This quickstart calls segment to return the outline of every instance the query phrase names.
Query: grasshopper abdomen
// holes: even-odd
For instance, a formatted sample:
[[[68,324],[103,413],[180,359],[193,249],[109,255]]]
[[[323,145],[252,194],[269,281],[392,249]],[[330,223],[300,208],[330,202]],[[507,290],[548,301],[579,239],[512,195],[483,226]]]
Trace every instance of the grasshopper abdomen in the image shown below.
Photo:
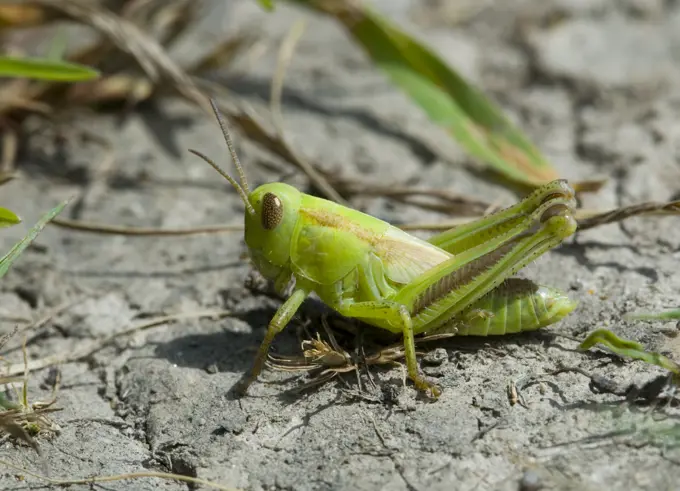
[[[559,321],[575,309],[578,304],[562,292],[553,288],[536,284],[528,279],[518,278],[509,278],[497,288],[488,293],[437,331],[437,333],[452,332],[462,336],[485,336],[509,334],[536,330]]]

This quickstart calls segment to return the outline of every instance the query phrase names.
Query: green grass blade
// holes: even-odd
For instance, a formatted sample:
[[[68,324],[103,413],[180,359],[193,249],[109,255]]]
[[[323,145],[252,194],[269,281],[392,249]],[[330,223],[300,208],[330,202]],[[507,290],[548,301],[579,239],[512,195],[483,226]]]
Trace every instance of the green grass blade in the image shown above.
[[[382,17],[366,8],[343,2],[325,2],[318,0],[290,0],[297,3],[332,15],[341,22],[372,59],[374,63],[384,71],[394,83],[422,108],[432,121],[446,128],[468,153],[486,163],[511,180],[533,186],[545,183],[558,177],[557,172],[534,145],[509,120],[498,107],[454,70],[448,66],[432,51]]]
[[[0,410],[12,410],[21,409],[21,405],[11,401],[2,394],[0,392]]]
[[[2,278],[7,272],[13,263],[23,252],[30,243],[34,241],[38,234],[40,233],[47,223],[60,213],[69,202],[70,199],[62,202],[43,216],[31,229],[26,236],[13,247],[0,261],[0,278]]]
[[[16,224],[21,223],[21,219],[15,214],[10,210],[0,207],[0,228],[8,227]]]
[[[633,341],[620,338],[610,331],[605,329],[597,329],[588,335],[584,341],[579,345],[579,349],[583,350],[587,350],[599,343],[618,355],[639,360],[669,370],[680,377],[680,365],[663,355],[645,350],[642,344]]]
[[[645,313],[645,312],[633,314],[629,314],[624,317],[628,320],[645,320],[649,321],[660,320],[676,320],[680,319],[680,309],[673,309],[657,313]]]
[[[85,81],[94,79],[99,76],[99,72],[88,67],[81,65],[62,61],[38,58],[20,58],[5,56],[0,56],[0,77],[18,77],[52,81],[71,82]]]
[[[259,5],[264,9],[268,11],[272,11],[274,8],[274,0],[256,0]]]

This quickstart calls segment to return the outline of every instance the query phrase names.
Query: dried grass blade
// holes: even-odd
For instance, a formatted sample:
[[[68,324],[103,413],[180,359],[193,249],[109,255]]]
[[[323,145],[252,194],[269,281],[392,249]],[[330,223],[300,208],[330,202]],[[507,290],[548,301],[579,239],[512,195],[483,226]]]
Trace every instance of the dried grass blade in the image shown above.
[[[680,200],[665,203],[649,202],[623,207],[606,212],[600,212],[589,217],[582,218],[584,214],[590,213],[583,210],[577,210],[582,215],[578,219],[578,230],[584,230],[598,226],[616,222],[635,216],[642,215],[676,215],[680,214]]]

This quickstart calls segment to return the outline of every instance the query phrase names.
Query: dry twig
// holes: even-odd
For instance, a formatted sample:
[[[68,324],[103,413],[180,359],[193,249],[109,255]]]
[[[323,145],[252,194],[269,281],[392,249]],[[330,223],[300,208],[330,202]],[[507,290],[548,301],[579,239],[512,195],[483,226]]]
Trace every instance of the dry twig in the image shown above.
[[[154,478],[178,481],[196,485],[200,485],[223,491],[239,491],[235,488],[229,487],[205,480],[179,474],[148,471],[107,476],[95,476],[87,478],[75,479],[56,479],[30,471],[14,464],[4,459],[0,459],[0,464],[23,474],[27,475],[56,486],[89,485],[93,485],[99,483],[111,482],[144,478]]]

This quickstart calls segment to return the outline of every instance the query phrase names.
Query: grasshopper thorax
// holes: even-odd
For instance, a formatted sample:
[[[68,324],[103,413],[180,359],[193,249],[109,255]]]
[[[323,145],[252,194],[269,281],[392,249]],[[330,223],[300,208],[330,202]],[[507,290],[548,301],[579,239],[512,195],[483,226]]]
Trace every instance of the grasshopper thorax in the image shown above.
[[[291,246],[298,218],[301,201],[301,193],[295,187],[282,183],[269,183],[260,186],[247,196],[253,211],[245,214],[245,241],[250,253],[251,257],[260,271],[266,276],[270,269],[276,270],[289,262]]]

